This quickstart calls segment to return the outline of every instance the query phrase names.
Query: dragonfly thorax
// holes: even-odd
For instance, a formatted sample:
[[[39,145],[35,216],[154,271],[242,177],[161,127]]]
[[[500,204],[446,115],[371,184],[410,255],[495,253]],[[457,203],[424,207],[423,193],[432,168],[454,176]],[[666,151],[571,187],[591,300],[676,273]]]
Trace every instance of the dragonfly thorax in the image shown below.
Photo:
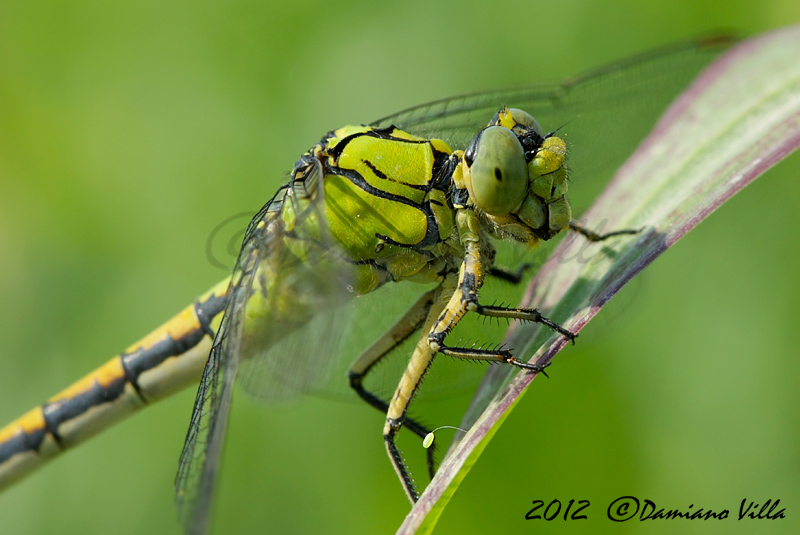
[[[352,280],[351,288],[356,294],[368,293],[388,281],[413,280],[428,282],[439,281],[458,266],[453,260],[463,252],[463,236],[458,235],[457,211],[472,210],[477,214],[481,232],[499,238],[512,238],[530,246],[552,237],[568,225],[572,213],[565,195],[567,188],[565,163],[566,143],[555,135],[542,135],[540,126],[530,115],[520,110],[504,108],[495,115],[488,127],[479,132],[464,151],[454,151],[442,140],[417,137],[392,127],[347,126],[329,133],[297,162],[285,195],[307,196],[312,205],[319,205],[317,219],[338,249]],[[290,229],[295,218],[286,199],[276,199]]]

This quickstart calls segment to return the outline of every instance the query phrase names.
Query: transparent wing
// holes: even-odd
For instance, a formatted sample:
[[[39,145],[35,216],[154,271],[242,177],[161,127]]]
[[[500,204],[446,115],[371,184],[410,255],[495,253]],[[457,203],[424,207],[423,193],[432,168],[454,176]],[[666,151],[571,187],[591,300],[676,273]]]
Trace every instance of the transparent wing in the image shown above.
[[[255,217],[247,230],[234,272],[228,305],[211,352],[199,389],[176,480],[177,499],[183,524],[189,533],[203,533],[206,528],[235,378],[247,391],[269,401],[282,400],[301,392],[347,392],[344,371],[348,362],[405,312],[404,294],[410,304],[422,292],[399,291],[394,283],[349,305],[346,272],[336,260],[337,250],[326,236],[318,213],[325,200],[305,190],[283,195],[296,185],[289,184]],[[454,149],[464,149],[471,138],[504,105],[521,108],[535,116],[546,131],[557,130],[575,150],[569,154],[570,175],[578,188],[571,188],[570,196],[577,213],[593,198],[609,177],[645,136],[668,104],[730,42],[725,39],[697,41],[659,51],[556,84],[474,94],[437,101],[395,114],[374,123],[377,127],[393,124],[415,135],[444,139]],[[290,230],[274,214],[285,214],[288,209],[298,217]],[[404,368],[404,358],[395,358],[399,366],[387,366],[389,378]],[[318,168],[315,178],[302,184],[306,190],[322,178]],[[390,393],[395,385],[389,379],[384,389],[377,385],[376,390]],[[294,246],[286,248],[288,233]],[[453,370],[467,369],[462,365],[452,365]],[[449,377],[444,388],[453,386]]]
[[[395,125],[401,129],[423,137],[444,139],[454,149],[464,148],[469,141],[503,105],[521,108],[533,114],[546,130],[557,130],[575,150],[570,152],[568,163],[572,180],[570,198],[576,213],[581,213],[650,129],[667,106],[714,57],[731,44],[730,38],[691,41],[627,60],[560,83],[472,94],[433,102],[406,110],[375,122],[375,126]],[[347,367],[359,352],[393,324],[425,289],[402,289],[393,283],[371,294],[357,298],[345,306],[329,307],[316,316],[304,330],[295,332],[280,341],[277,353],[296,355],[297,361],[268,357],[248,361],[241,382],[247,391],[269,401],[276,399],[261,377],[274,375],[270,368],[285,367],[281,374],[289,381],[303,381],[299,390],[332,397],[356,399],[344,378]],[[420,395],[434,397],[476,382],[484,368],[446,360],[435,369],[441,380],[427,380]],[[393,392],[397,379],[405,367],[404,348],[399,349],[367,379],[373,390],[387,396]],[[501,261],[512,270],[525,263],[544,261],[552,244],[544,244],[533,258],[528,250],[511,244],[498,244]],[[464,336],[454,332],[456,342],[467,345],[501,338],[504,323],[494,330],[491,325],[472,325]],[[518,291],[503,285],[494,297],[497,284],[485,287],[483,294],[491,301],[514,305],[518,299]],[[329,361],[323,369],[316,364],[320,353]],[[314,369],[314,373],[297,373],[303,369]],[[593,226],[603,222],[588,222]]]
[[[464,149],[475,134],[503,106],[520,108],[532,114],[546,131],[555,131],[567,141],[569,149],[568,162],[570,182],[569,196],[575,215],[584,212],[615,172],[634,151],[675,97],[690,84],[696,75],[735,41],[730,36],[699,39],[674,45],[625,60],[561,82],[469,94],[432,102],[408,109],[376,121],[372,125],[380,127],[392,125],[415,135],[443,139],[454,149]],[[447,359],[437,359],[433,372],[422,387],[422,396],[437,390],[447,391],[450,385],[473,385],[484,367],[467,365]],[[534,253],[508,243],[497,243],[499,262],[512,270],[523,264],[543,262],[558,240],[541,244]],[[505,326],[477,322],[464,322],[470,327],[454,330],[452,342],[462,346],[502,339]],[[510,288],[505,284],[490,280],[482,290],[481,296],[488,303],[517,305],[522,288]],[[602,229],[603,221],[586,221],[590,227]],[[381,390],[391,392],[393,384]]]
[[[322,174],[321,165],[317,160],[302,180],[291,179],[249,224],[233,274],[228,303],[201,380],[175,483],[181,520],[188,533],[204,533],[207,527],[212,497],[223,444],[234,381],[241,371],[244,385],[274,400],[286,398],[306,389],[329,375],[330,363],[315,353],[302,353],[311,346],[292,348],[291,352],[280,353],[286,340],[292,333],[302,331],[317,313],[339,307],[348,296],[346,273],[341,257],[322,227],[323,190],[319,186]],[[330,331],[335,333],[340,324],[334,323]]]
[[[221,324],[217,332],[199,387],[175,482],[176,496],[180,519],[188,534],[201,534],[207,531],[212,495],[225,433],[240,350],[248,297],[253,286],[261,259],[269,244],[251,222],[235,269],[229,292],[229,301]]]
[[[725,39],[706,39],[677,45],[612,65],[560,83],[472,94],[438,101],[412,108],[375,122],[376,126],[395,125],[418,136],[444,138],[454,149],[463,148],[503,104],[521,108],[534,115],[546,130],[558,130],[576,150],[570,152],[568,164],[572,181],[570,198],[576,213],[580,213],[651,128],[663,110],[700,70],[731,43]],[[352,300],[333,285],[320,292],[319,270],[309,270],[308,265],[301,265],[280,276],[309,281],[319,301],[315,313],[301,329],[282,329],[281,336],[270,336],[269,343],[262,343],[253,356],[240,362],[238,381],[246,392],[268,402],[284,401],[299,393],[309,392],[330,397],[357,400],[345,381],[345,371],[359,352],[393,324],[424,289],[401,289],[394,283],[371,294]],[[446,392],[458,385],[474,383],[481,370],[456,364],[440,364],[438,373],[447,380],[426,382],[423,397],[436,390]],[[401,348],[368,379],[374,389],[387,395],[393,391],[396,379],[405,367]],[[499,244],[500,256],[508,267],[513,269],[524,263],[543,261],[551,244],[545,244],[533,259],[529,252],[512,244]],[[460,340],[464,345],[497,338],[480,325],[481,336],[467,336]],[[516,301],[512,291],[502,291],[497,301],[512,304]],[[491,287],[483,293],[494,300]]]
[[[375,126],[394,125],[401,129],[417,135],[444,139],[454,149],[463,149],[479,129],[504,105],[523,109],[535,117],[545,131],[557,131],[575,151],[570,151],[568,162],[571,178],[577,188],[570,188],[570,200],[580,214],[605,184],[610,176],[626,159],[650,130],[671,101],[692,81],[699,72],[734,41],[728,37],[716,37],[691,41],[651,52],[557,83],[477,93],[436,101],[409,109],[376,121]]]

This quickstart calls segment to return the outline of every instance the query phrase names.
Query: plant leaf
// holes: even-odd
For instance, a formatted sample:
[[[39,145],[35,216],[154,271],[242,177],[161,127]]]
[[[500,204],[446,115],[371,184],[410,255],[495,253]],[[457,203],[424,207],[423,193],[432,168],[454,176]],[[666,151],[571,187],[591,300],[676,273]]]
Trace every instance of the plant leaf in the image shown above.
[[[794,26],[740,43],[706,69],[666,112],[649,136],[619,171],[582,220],[591,229],[643,228],[639,235],[593,244],[574,233],[564,238],[525,293],[522,306],[537,307],[576,333],[631,279],[734,194],[800,146],[800,26]],[[458,486],[536,374],[520,372],[508,383],[509,367],[495,365],[482,383],[460,427],[472,429],[451,450],[434,478],[397,533],[430,533]],[[514,348],[519,356],[532,355],[531,361],[546,366],[563,347],[567,340],[535,325],[514,324],[503,345]]]

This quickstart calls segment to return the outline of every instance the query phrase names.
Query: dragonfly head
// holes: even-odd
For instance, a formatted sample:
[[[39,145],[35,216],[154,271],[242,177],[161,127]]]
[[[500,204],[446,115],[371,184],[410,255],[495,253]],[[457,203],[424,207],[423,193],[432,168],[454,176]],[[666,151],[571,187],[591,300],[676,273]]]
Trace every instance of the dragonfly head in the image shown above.
[[[494,117],[488,126],[479,132],[468,145],[461,162],[459,179],[467,189],[473,204],[485,217],[492,233],[534,245],[541,239],[550,239],[567,226],[571,218],[571,208],[565,196],[567,190],[566,145],[563,139],[551,134],[544,135],[540,125],[530,114],[518,109],[503,108]]]

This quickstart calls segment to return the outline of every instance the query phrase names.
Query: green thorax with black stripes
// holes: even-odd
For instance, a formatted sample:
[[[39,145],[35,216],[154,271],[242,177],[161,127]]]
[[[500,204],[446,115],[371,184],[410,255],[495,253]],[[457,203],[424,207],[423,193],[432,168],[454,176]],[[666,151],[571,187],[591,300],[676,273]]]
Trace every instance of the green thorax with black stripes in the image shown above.
[[[359,294],[369,292],[385,282],[410,279],[428,281],[439,280],[446,271],[457,270],[458,262],[453,255],[460,250],[455,224],[454,209],[448,195],[452,185],[452,150],[444,141],[416,137],[392,127],[377,129],[366,126],[347,126],[330,133],[306,154],[314,159],[303,157],[297,164],[294,175],[302,174],[302,165],[314,165],[314,160],[322,164],[327,229],[356,268],[354,291]]]

